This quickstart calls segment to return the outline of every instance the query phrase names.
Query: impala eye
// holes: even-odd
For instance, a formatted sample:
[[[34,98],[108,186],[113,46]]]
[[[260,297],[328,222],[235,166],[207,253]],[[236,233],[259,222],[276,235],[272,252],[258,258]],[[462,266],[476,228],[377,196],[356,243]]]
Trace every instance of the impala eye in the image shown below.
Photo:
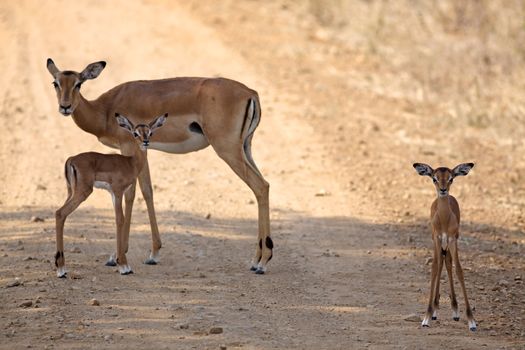
[[[78,88],[79,90],[82,84],[81,82],[80,82],[76,84],[74,88],[78,90]]]
[[[59,86],[57,82],[55,81],[52,82],[52,83],[54,87],[54,88],[58,88]]]
[[[438,182],[436,178],[432,178],[433,182],[436,183]]]
[[[453,183],[453,179],[452,177],[449,181],[450,185],[451,184]]]
[[[135,136],[133,137],[138,137],[141,135],[136,131],[134,131],[133,135]]]

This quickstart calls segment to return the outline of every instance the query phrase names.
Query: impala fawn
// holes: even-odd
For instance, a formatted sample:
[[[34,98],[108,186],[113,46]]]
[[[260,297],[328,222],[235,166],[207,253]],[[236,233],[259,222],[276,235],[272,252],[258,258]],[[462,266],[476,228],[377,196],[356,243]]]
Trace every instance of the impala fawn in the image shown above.
[[[434,170],[429,165],[421,163],[414,163],[413,166],[421,176],[428,176],[432,179],[437,192],[437,198],[431,205],[431,223],[434,252],[432,264],[430,295],[427,311],[421,325],[428,328],[430,319],[437,320],[437,310],[439,306],[439,288],[440,278],[444,261],[449,278],[451,303],[454,321],[459,321],[459,312],[453,283],[452,264],[453,260],[457,275],[464,295],[469,329],[476,332],[477,327],[469,303],[465,286],[463,271],[459,259],[457,244],[459,234],[460,212],[459,205],[456,199],[448,193],[455,176],[466,176],[473,167],[474,163],[463,163],[452,169],[441,167]]]
[[[156,129],[160,128],[166,120],[167,114],[158,117],[148,125],[142,124],[134,125],[127,118],[116,113],[115,116],[120,127],[132,134],[137,145],[134,155],[130,157],[116,154],[104,154],[93,152],[82,153],[69,158],[65,164],[65,174],[68,192],[67,200],[61,208],[56,211],[56,234],[57,252],[55,258],[55,264],[57,268],[57,277],[62,278],[66,277],[63,237],[63,231],[65,220],[81,203],[87,199],[92,192],[94,187],[108,190],[112,196],[116,219],[117,257],[116,262],[122,275],[133,273],[127,262],[126,255],[128,247],[128,242],[123,232],[124,218],[122,207],[122,197],[132,186],[135,182],[146,161],[146,151],[151,137]]]

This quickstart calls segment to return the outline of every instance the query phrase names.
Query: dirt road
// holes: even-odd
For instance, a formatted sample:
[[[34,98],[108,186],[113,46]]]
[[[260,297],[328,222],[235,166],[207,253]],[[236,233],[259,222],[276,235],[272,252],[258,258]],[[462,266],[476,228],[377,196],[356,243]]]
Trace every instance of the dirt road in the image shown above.
[[[375,60],[330,48],[337,43],[299,10],[275,0],[260,8],[257,2],[200,2],[190,5],[150,1],[112,1],[54,2],[19,1],[0,4],[1,77],[0,84],[0,116],[5,126],[0,146],[0,348],[76,348],[242,349],[417,349],[421,348],[510,349],[525,347],[523,272],[525,268],[523,222],[512,224],[524,206],[517,200],[505,206],[508,197],[485,191],[483,196],[475,190],[493,185],[477,170],[454,185],[466,219],[460,247],[466,272],[466,283],[480,331],[469,333],[460,296],[461,322],[452,322],[445,277],[439,321],[422,330],[418,323],[404,320],[410,314],[422,315],[428,295],[430,240],[426,217],[433,194],[430,184],[418,178],[410,165],[429,158],[428,148],[420,148],[411,128],[422,125],[401,101],[372,94],[381,82],[361,74],[376,72]],[[83,84],[83,95],[90,99],[123,81],[179,76],[223,76],[241,81],[259,92],[264,113],[253,143],[253,156],[271,186],[272,231],[276,248],[267,274],[260,277],[247,271],[256,240],[257,212],[252,193],[210,149],[182,156],[151,152],[149,156],[163,247],[159,266],[142,265],[151,243],[145,204],[138,194],[134,209],[128,259],[136,274],[123,277],[103,263],[115,247],[114,220],[110,197],[103,191],[95,192],[65,223],[66,256],[73,279],[57,280],[51,258],[55,251],[54,212],[65,200],[66,192],[62,171],[66,157],[87,150],[111,152],[58,112],[50,77],[44,66],[50,56],[60,69],[82,70],[89,62],[105,59],[109,63],[98,79]],[[448,149],[433,160],[455,162],[466,157],[496,159],[500,156],[475,143],[488,135],[481,132],[463,143],[465,151],[457,157]],[[488,213],[482,209],[500,197],[502,207]],[[213,327],[223,328],[221,334],[209,334]],[[30,222],[33,216],[43,218],[44,222]],[[507,180],[496,176],[494,186]],[[18,278],[19,285],[7,288]],[[31,300],[30,307],[19,306]],[[93,298],[101,305],[90,305]]]

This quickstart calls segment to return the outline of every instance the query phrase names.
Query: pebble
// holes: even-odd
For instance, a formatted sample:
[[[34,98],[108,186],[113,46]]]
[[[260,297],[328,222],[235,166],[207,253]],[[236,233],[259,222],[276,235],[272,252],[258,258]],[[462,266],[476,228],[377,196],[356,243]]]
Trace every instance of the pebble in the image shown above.
[[[26,301],[24,302],[20,304],[19,303],[19,307],[22,307],[27,308],[32,306],[33,304],[33,302],[31,301]]]
[[[211,213],[208,213],[205,217],[205,219],[209,220],[211,217]]]
[[[225,345],[220,345],[219,348],[221,350],[227,350],[227,346]]]
[[[70,252],[73,253],[80,253],[82,252],[80,248],[79,247],[75,247],[71,249]]]
[[[9,282],[6,286],[7,288],[14,287],[22,285],[21,284],[20,280],[17,278],[16,277],[13,281]]]
[[[178,328],[183,329],[189,329],[189,324],[180,324],[178,327]]]
[[[73,279],[81,279],[83,278],[80,274],[72,272],[69,275],[70,278]]]
[[[422,321],[420,316],[416,314],[410,314],[404,318],[405,321],[414,322],[420,322]]]
[[[434,258],[430,257],[426,259],[425,264],[426,265],[428,265],[432,263],[433,261],[433,259]]]
[[[330,194],[330,192],[329,192],[324,189],[320,189],[319,191],[315,193],[315,196],[318,197],[322,197],[329,196]]]
[[[100,306],[100,302],[96,299],[95,300],[94,298],[90,300],[90,305],[95,306]]]
[[[30,219],[31,222],[43,222],[46,221],[42,218],[38,216],[32,216]]]
[[[223,328],[221,327],[213,327],[209,330],[209,334],[219,334],[223,333]]]

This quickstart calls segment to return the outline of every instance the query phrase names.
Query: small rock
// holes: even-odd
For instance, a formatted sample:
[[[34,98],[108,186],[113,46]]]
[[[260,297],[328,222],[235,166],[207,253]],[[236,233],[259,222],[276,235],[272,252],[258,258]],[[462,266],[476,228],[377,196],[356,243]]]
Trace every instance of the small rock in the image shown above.
[[[430,257],[426,259],[425,264],[426,265],[428,265],[432,263],[433,261],[433,259],[434,258]]]
[[[96,299],[94,298],[90,300],[90,305],[95,306],[100,306],[100,302]]]
[[[372,254],[372,251],[368,250],[367,253],[368,254],[370,254],[368,255]]]
[[[251,205],[252,204],[256,203],[255,202],[253,199],[249,199],[246,203]]]
[[[180,324],[178,327],[178,328],[183,329],[189,329],[189,324]]]
[[[508,281],[504,280],[500,280],[498,283],[498,285],[505,287],[508,286],[509,282],[508,284]]]
[[[329,192],[324,189],[320,189],[319,191],[315,193],[315,196],[318,197],[322,197],[329,196],[330,194],[330,192]]]
[[[70,252],[73,253],[80,253],[82,252],[80,248],[79,247],[75,247],[71,249]]]
[[[223,328],[221,327],[213,327],[209,330],[209,334],[219,334],[223,333]]]
[[[34,258],[30,256],[26,257],[22,260],[24,261],[27,261],[34,260]]]
[[[411,314],[404,318],[405,321],[414,322],[420,322],[422,321],[420,316],[416,314]]]
[[[209,220],[211,217],[211,213],[208,213],[205,217],[205,219]]]
[[[522,279],[520,275],[516,275],[514,278],[515,281],[521,281]]]
[[[24,302],[20,304],[19,303],[19,307],[22,307],[27,308],[32,306],[33,304],[33,302],[31,301],[26,301]]]
[[[227,350],[227,346],[225,345],[220,345],[219,348],[221,350]]]
[[[31,222],[43,222],[46,221],[42,218],[38,216],[32,216],[30,219]]]
[[[72,272],[70,274],[69,272],[69,277],[72,279],[81,279],[83,278],[80,274]]]
[[[21,284],[20,280],[17,278],[16,277],[13,281],[9,282],[6,286],[7,288],[14,287],[22,285]]]
[[[43,185],[39,184],[38,184],[36,188],[36,190],[43,190],[43,191],[47,190],[47,187]]]

